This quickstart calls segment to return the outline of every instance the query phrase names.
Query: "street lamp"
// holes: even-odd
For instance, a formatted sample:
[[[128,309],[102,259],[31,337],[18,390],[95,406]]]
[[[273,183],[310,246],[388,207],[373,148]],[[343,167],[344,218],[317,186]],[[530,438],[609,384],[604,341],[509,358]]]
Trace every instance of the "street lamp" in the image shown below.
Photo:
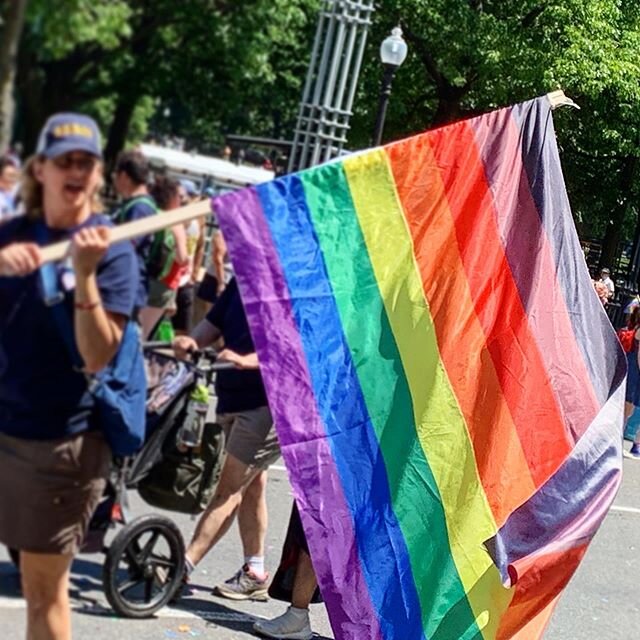
[[[380,49],[380,57],[384,70],[381,86],[378,109],[373,137],[373,146],[378,146],[381,142],[388,102],[391,91],[391,87],[393,79],[398,68],[404,61],[407,55],[407,45],[402,36],[402,29],[397,25],[390,34],[382,43]]]

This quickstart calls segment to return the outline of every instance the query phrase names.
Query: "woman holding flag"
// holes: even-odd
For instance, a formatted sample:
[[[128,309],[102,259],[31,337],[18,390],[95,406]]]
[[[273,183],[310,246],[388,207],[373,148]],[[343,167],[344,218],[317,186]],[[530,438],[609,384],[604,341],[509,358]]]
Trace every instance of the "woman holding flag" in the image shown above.
[[[26,216],[9,221],[0,228],[0,487],[0,542],[19,550],[23,592],[27,602],[27,637],[31,640],[69,640],[71,636],[68,590],[69,572],[74,554],[79,550],[91,515],[103,491],[112,453],[97,425],[94,405],[85,373],[97,373],[109,363],[118,351],[126,322],[132,313],[138,280],[135,255],[129,241],[109,245],[109,220],[100,214],[97,199],[102,180],[101,141],[95,121],[79,114],[67,113],[52,116],[41,131],[36,155],[26,166],[23,188]],[[70,261],[43,268],[40,246],[71,238]],[[84,363],[84,371],[75,370],[65,336],[52,309],[54,305],[68,316],[75,346]]]

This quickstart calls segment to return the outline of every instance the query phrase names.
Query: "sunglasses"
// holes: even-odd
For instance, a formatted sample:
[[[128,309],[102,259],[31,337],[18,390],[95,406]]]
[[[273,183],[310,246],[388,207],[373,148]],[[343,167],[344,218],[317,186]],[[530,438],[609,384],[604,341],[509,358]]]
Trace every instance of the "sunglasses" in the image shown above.
[[[75,156],[67,154],[63,154],[52,159],[52,161],[57,168],[63,170],[69,170],[74,166],[83,171],[89,171],[93,170],[99,160],[93,156],[89,155]]]

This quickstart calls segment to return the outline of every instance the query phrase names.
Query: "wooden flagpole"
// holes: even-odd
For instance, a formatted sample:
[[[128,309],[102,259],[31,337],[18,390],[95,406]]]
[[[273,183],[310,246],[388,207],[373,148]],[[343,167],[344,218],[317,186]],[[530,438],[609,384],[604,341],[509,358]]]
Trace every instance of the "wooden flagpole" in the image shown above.
[[[160,230],[210,214],[212,210],[210,200],[205,200],[169,211],[164,211],[152,216],[114,227],[111,231],[111,241],[116,242],[154,233]],[[41,249],[41,254],[43,263],[61,260],[66,256],[69,249],[70,241],[63,241]],[[553,109],[563,105],[580,108],[575,102],[565,95],[562,89],[546,94]]]
[[[137,237],[154,233],[163,229],[193,220],[211,213],[211,204],[208,199],[168,211],[163,211],[156,214],[111,228],[111,242],[130,240]],[[69,251],[70,241],[67,240],[53,244],[41,249],[42,264],[63,259]]]

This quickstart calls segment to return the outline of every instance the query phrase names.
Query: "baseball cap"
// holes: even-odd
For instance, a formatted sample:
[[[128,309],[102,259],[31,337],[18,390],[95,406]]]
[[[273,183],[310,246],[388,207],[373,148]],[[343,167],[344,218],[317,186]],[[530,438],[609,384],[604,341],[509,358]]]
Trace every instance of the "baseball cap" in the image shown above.
[[[199,193],[197,188],[195,184],[192,180],[186,179],[181,179],[180,182],[181,185],[189,196],[195,196]]]
[[[611,274],[609,268],[605,267],[601,269],[601,273]]]
[[[36,153],[51,158],[73,151],[83,151],[98,157],[102,157],[101,140],[100,132],[97,125],[93,119],[85,115],[74,113],[58,113],[49,118],[42,129],[39,138]]]

